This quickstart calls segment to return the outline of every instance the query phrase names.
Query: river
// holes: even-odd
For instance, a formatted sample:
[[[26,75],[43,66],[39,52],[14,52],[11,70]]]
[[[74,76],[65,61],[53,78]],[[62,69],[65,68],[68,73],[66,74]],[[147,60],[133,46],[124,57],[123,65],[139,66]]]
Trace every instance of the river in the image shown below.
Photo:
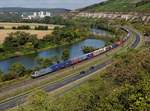
[[[15,63],[19,63],[23,64],[25,68],[30,69],[36,67],[38,65],[37,60],[37,58],[41,57],[44,58],[49,58],[57,56],[59,58],[61,57],[62,53],[65,48],[69,49],[70,57],[71,58],[79,56],[83,54],[83,50],[82,52],[81,47],[86,46],[91,46],[95,48],[100,48],[105,46],[105,42],[101,40],[97,39],[85,39],[85,40],[75,43],[71,45],[64,46],[51,49],[46,50],[39,52],[36,54],[34,54],[22,56],[11,58],[9,58],[5,60],[0,61],[0,68],[3,72],[7,73],[8,72],[11,65]],[[107,33],[103,30],[91,30],[94,31],[96,33],[101,34],[103,35]]]

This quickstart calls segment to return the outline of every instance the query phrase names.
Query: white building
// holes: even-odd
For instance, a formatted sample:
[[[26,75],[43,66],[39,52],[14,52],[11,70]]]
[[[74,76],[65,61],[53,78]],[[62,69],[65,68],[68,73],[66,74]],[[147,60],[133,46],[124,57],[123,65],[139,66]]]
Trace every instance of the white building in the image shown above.
[[[50,12],[46,12],[46,16],[51,16],[51,13]]]
[[[47,16],[49,16],[50,18],[51,14],[50,12],[39,11],[41,12],[33,12],[33,14],[32,15],[28,15],[26,16],[23,14],[20,16],[24,19],[30,19],[43,18]]]
[[[36,11],[35,13],[34,11],[33,16],[35,16],[36,18],[37,14]]]
[[[45,16],[43,11],[39,11],[41,12],[38,12],[38,16],[41,18],[44,18]]]

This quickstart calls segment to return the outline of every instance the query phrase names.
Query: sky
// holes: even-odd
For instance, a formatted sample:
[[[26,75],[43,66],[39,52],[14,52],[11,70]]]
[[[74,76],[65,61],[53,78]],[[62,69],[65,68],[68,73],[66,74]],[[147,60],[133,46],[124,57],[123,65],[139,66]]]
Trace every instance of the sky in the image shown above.
[[[101,2],[102,1],[106,1],[104,0],[0,0],[0,7],[20,7],[35,8],[61,8],[74,9],[81,8],[92,4]]]

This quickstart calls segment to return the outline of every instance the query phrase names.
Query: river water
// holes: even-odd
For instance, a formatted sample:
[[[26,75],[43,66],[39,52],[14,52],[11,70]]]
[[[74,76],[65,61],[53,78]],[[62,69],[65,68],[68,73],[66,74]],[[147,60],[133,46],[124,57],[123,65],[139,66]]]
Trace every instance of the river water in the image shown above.
[[[39,52],[36,54],[34,54],[22,56],[11,58],[4,60],[0,61],[0,69],[4,72],[8,72],[11,65],[15,63],[20,63],[24,65],[26,69],[27,68],[28,69],[36,67],[38,65],[37,62],[37,58],[41,57],[45,58],[49,58],[57,56],[59,58],[61,57],[62,53],[65,48],[69,49],[70,57],[71,58],[79,56],[83,54],[83,51],[80,49],[84,46],[91,46],[95,48],[100,48],[105,46],[105,42],[101,40],[97,39],[85,39],[85,40],[75,43],[71,45],[59,47],[51,49],[46,50]],[[91,30],[93,31],[99,34],[99,35],[101,34],[103,35],[107,33],[108,32],[106,32],[102,30]]]

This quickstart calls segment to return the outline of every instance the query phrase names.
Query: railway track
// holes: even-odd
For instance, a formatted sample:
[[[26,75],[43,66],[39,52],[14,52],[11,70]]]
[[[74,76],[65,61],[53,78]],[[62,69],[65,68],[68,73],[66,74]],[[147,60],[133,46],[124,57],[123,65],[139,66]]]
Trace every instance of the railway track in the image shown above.
[[[62,87],[68,84],[80,79],[89,75],[91,75],[95,72],[100,70],[111,64],[113,62],[110,60],[108,60],[103,63],[99,64],[93,67],[95,68],[91,70],[87,69],[89,70],[87,70],[83,73],[79,73],[74,75],[75,76],[68,77],[61,81],[45,86],[41,89],[45,90],[46,92],[50,92]],[[4,102],[0,103],[0,111],[4,111],[8,109],[12,108],[20,104],[22,104],[26,102],[26,99],[28,95],[28,93],[25,94],[21,95],[20,95],[12,98]],[[140,41],[141,36],[138,32],[137,34],[136,32],[135,39],[131,45],[130,48],[136,48]],[[129,30],[132,31],[133,33],[133,30]]]

